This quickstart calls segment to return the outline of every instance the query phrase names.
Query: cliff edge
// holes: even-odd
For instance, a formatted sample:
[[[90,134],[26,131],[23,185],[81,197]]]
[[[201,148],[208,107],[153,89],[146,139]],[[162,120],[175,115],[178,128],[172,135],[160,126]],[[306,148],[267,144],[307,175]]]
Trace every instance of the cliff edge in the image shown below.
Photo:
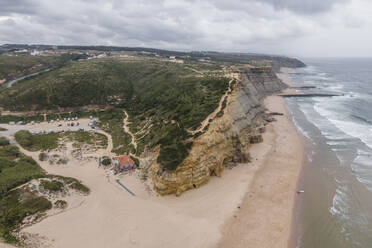
[[[265,124],[265,111],[262,101],[265,96],[280,91],[286,87],[277,77],[271,67],[242,67],[239,71],[239,75],[231,86],[230,90],[227,94],[225,108],[209,124],[206,131],[194,140],[193,145],[189,154],[183,162],[179,165],[175,171],[169,171],[165,170],[157,163],[151,170],[151,175],[154,185],[155,191],[162,195],[169,194],[174,194],[179,195],[183,192],[190,189],[196,188],[208,182],[210,176],[220,176],[225,167],[232,166],[237,163],[244,163],[250,161],[249,148],[252,143],[256,143],[262,141],[262,137],[259,133],[259,128]]]

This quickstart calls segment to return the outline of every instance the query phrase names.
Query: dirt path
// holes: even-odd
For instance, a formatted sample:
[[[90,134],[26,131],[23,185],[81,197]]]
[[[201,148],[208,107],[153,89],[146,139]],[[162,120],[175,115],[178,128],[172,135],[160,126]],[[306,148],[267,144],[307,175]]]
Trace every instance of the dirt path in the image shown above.
[[[99,133],[105,135],[107,137],[108,143],[106,149],[100,151],[100,155],[103,154],[103,156],[107,156],[111,157],[112,155],[113,144],[112,137],[111,135],[102,130],[97,130],[94,132]]]
[[[202,122],[199,128],[195,130],[191,131],[189,131],[192,135],[197,134],[195,133],[200,132],[209,124],[210,120],[214,119],[216,116],[221,110],[223,106],[223,103],[226,97],[227,100],[228,94],[232,91],[231,87],[231,83],[236,79],[231,79],[229,82],[229,87],[227,91],[225,93],[221,98],[219,102],[219,104],[217,108],[203,121]]]
[[[135,138],[135,137],[131,131],[130,130],[128,126],[128,120],[129,116],[127,112],[124,109],[123,112],[124,112],[126,116],[123,121],[123,127],[124,131],[130,135],[132,139],[131,138],[131,143],[135,148],[136,150],[137,148],[137,144]]]

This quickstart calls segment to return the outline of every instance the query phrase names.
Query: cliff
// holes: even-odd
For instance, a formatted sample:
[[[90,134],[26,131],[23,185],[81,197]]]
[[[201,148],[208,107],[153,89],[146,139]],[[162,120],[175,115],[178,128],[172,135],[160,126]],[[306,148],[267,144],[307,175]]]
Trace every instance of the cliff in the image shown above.
[[[246,68],[241,70],[240,80],[233,84],[231,91],[228,95],[225,108],[222,115],[217,116],[210,123],[207,131],[203,134],[194,140],[192,148],[187,158],[179,165],[175,171],[169,171],[162,169],[160,165],[156,164],[151,170],[151,175],[154,185],[154,189],[162,195],[169,194],[174,194],[179,195],[183,192],[190,189],[196,188],[208,182],[209,178],[214,175],[220,176],[224,168],[239,163],[248,162],[250,158],[249,151],[250,144],[262,141],[262,138],[257,129],[263,124],[264,108],[262,101],[266,95],[282,90],[285,86],[276,76],[270,67],[262,67]]]

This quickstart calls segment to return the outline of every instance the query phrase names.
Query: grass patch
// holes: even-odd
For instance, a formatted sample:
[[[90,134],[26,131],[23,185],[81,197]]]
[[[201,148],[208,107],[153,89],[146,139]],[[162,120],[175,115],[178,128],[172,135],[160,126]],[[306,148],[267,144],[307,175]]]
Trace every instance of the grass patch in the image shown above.
[[[49,177],[54,178],[56,178],[60,180],[63,180],[66,184],[66,185],[72,189],[76,190],[82,193],[87,194],[91,191],[90,190],[87,186],[83,185],[80,181],[74,178],[69,177],[57,176],[54,175]]]
[[[82,193],[87,194],[90,192],[90,189],[78,181],[77,181],[73,182],[73,183],[69,185],[69,187]]]
[[[0,199],[0,236],[2,236],[6,242],[12,243],[16,243],[18,241],[16,237],[11,234],[11,232],[18,228],[22,222],[24,218],[28,216],[33,214],[45,212],[47,210],[52,208],[52,203],[44,197],[37,196],[36,194],[31,192],[27,192],[21,189],[17,189],[9,192]]]
[[[9,140],[4,137],[1,137],[0,135],[0,146],[4,146],[9,145]]]
[[[113,143],[113,148],[112,152],[118,154],[125,154],[131,152],[135,152],[134,147],[129,147],[131,140],[131,136],[123,130],[123,122],[125,115],[122,109],[114,108],[109,110],[96,113],[100,121],[99,126],[111,135]]]
[[[46,189],[54,192],[62,190],[64,184],[60,181],[64,181],[66,185],[79,190],[84,193],[89,193],[89,189],[74,178],[68,178],[46,174],[41,168],[33,159],[22,154],[16,146],[8,145],[0,146],[0,238],[3,238],[6,242],[13,243],[19,242],[16,237],[12,235],[12,232],[19,227],[25,217],[44,212],[52,207],[52,203],[44,197],[40,197],[34,192],[29,189],[17,188],[19,186],[28,182],[33,179],[46,178],[51,180],[41,180],[41,185]]]
[[[41,186],[45,189],[52,192],[58,192],[63,190],[64,184],[62,182],[55,180],[50,181],[48,180],[41,180],[40,185]]]
[[[24,155],[20,153],[17,147],[13,146],[2,146],[0,149],[0,198],[13,188],[23,184],[33,179],[43,177],[46,175],[39,165],[31,158]]]
[[[58,148],[58,144],[59,134],[57,133],[44,134],[36,135],[32,135],[29,131],[23,130],[19,131],[15,133],[15,138],[18,143],[25,149],[31,151],[37,151],[41,150],[43,151],[50,150]]]
[[[93,145],[93,144],[104,147],[107,147],[108,143],[108,140],[106,136],[102,134],[93,132],[68,132],[64,134],[70,141],[74,141],[78,143],[82,143],[89,144]]]

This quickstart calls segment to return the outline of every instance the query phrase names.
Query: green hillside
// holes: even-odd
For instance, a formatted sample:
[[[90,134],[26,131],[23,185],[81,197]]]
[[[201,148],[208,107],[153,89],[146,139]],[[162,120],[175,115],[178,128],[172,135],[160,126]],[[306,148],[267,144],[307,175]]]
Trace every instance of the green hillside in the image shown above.
[[[18,82],[13,87],[0,91],[0,107],[14,111],[37,110],[60,110],[91,105],[112,108],[108,111],[93,113],[100,118],[102,127],[113,135],[114,141],[114,150],[117,154],[131,152],[140,155],[146,147],[150,148],[160,145],[161,149],[158,161],[167,169],[173,170],[183,161],[192,145],[192,138],[187,130],[196,129],[205,118],[216,109],[221,98],[227,89],[229,79],[221,77],[214,70],[220,66],[216,65],[210,66],[203,64],[181,64],[161,61],[154,59],[134,59],[130,61],[117,58],[109,58],[97,60],[87,60],[73,63],[31,79]],[[129,118],[131,131],[135,134],[138,146],[136,151],[130,144],[131,139],[124,131],[122,127],[124,118],[123,109],[129,114]],[[200,69],[205,73],[200,73]]]
[[[52,65],[58,60],[58,56],[40,57],[25,55],[20,55],[18,56],[0,56],[0,80],[3,79],[9,80],[18,77],[40,71]]]
[[[0,55],[0,80],[9,80],[34,73],[42,71],[49,68],[53,69],[61,67],[67,64],[72,61],[88,57],[83,54],[64,53],[60,55],[46,56],[34,56],[26,55],[8,56],[4,56]]]

